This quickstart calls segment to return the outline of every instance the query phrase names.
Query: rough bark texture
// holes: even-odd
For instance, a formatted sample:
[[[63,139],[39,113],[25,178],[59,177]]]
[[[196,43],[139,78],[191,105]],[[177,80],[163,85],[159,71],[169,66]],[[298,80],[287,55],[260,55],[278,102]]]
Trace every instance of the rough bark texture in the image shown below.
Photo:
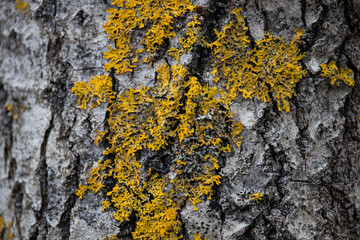
[[[198,4],[212,14],[205,16],[209,34],[228,20],[234,7],[242,7],[252,40],[260,40],[264,35],[264,31],[289,39],[293,34],[296,27],[306,29],[303,51],[307,53],[303,63],[310,73],[297,85],[297,96],[291,99],[291,113],[279,112],[274,104],[239,98],[232,107],[236,116],[245,126],[243,143],[239,153],[225,160],[222,171],[222,184],[218,187],[214,199],[198,204],[199,211],[194,212],[190,203],[181,210],[184,238],[189,239],[198,231],[209,240],[260,239],[360,239],[360,100],[360,2],[356,0],[256,0],[240,1],[198,0]],[[101,213],[101,195],[87,194],[82,201],[74,195],[79,182],[85,182],[93,165],[100,159],[103,148],[93,144],[94,129],[100,128],[106,118],[104,108],[94,111],[79,110],[74,96],[70,94],[74,79],[86,80],[91,76],[104,73],[102,54],[110,44],[102,26],[107,20],[106,9],[110,7],[109,1],[91,0],[84,1],[58,0],[42,0],[30,1],[27,9],[21,13],[15,7],[15,1],[1,0],[0,8],[0,214],[7,221],[13,221],[11,229],[17,239],[100,239],[114,233],[128,240],[132,229],[129,225],[116,223],[111,212]],[[354,71],[355,87],[329,85],[329,80],[319,76],[320,64],[325,63],[334,58]],[[118,76],[117,86],[118,93],[129,87],[154,84],[154,69],[146,67],[136,70],[134,74]],[[199,68],[198,76],[208,82],[209,76],[209,52],[193,52],[184,60]],[[260,190],[265,198],[259,203],[243,207],[241,203],[248,194]]]

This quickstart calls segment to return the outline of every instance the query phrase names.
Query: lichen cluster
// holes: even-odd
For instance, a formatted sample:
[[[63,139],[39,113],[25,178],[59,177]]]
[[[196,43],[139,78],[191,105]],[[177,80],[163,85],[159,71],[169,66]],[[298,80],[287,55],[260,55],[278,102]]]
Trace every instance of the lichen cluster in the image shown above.
[[[12,226],[12,222],[10,221],[6,224],[3,216],[0,216],[0,236],[7,240],[13,240],[15,236],[14,235],[11,230]]]
[[[85,109],[90,105],[90,109],[98,106],[104,102],[108,103],[109,117],[107,121],[108,125],[103,131],[96,130],[97,136],[94,143],[105,142],[108,146],[104,153],[104,160],[100,160],[92,170],[88,183],[79,187],[77,194],[81,199],[88,190],[96,193],[105,187],[105,181],[111,180],[114,186],[106,192],[107,198],[102,203],[104,211],[110,208],[114,211],[115,219],[121,222],[136,218],[136,227],[131,236],[135,239],[182,239],[179,213],[181,206],[189,200],[197,211],[197,204],[205,198],[210,199],[213,193],[213,187],[220,184],[219,170],[221,158],[231,151],[233,146],[240,147],[243,125],[233,119],[233,114],[229,109],[230,105],[218,96],[218,89],[201,83],[197,77],[192,75],[184,66],[177,63],[171,65],[164,63],[156,67],[156,84],[152,88],[141,86],[137,89],[129,89],[117,96],[113,89],[113,80],[108,75],[92,77],[89,82],[77,81],[71,91],[77,96],[79,107]],[[194,9],[188,1],[114,1],[115,5],[121,9],[109,9],[110,17],[105,27],[110,39],[114,40],[116,48],[104,54],[110,61],[104,66],[108,70],[113,69],[121,73],[132,71],[142,51],[130,45],[131,33],[134,29],[149,28],[140,44],[146,50],[143,62],[148,62],[149,57],[165,39],[175,36],[170,25],[173,17],[178,17]],[[199,38],[200,24],[195,14],[193,19],[189,24],[185,38],[179,38],[179,48],[170,49],[169,54],[178,59],[183,54],[190,51]],[[164,159],[162,163],[154,161],[150,165],[140,156],[147,151],[156,154],[156,159]],[[194,238],[199,239],[199,234]]]
[[[235,19],[223,27],[221,31],[215,30],[216,39],[209,44],[201,34],[201,22],[197,13],[192,13],[196,8],[189,0],[153,0],[135,1],[113,0],[114,8],[109,9],[109,20],[104,27],[109,37],[115,44],[103,55],[108,61],[104,66],[107,71],[115,70],[118,74],[132,71],[139,62],[153,64],[153,56],[166,41],[176,36],[173,27],[174,19],[191,13],[192,19],[187,25],[187,32],[179,38],[177,46],[166,50],[176,63],[155,63],[156,78],[154,87],[139,86],[136,90],[131,88],[119,95],[113,89],[114,79],[108,75],[92,77],[89,82],[84,81],[76,82],[71,91],[78,97],[78,106],[83,109],[96,107],[103,103],[107,103],[108,118],[103,130],[96,130],[95,144],[105,143],[104,158],[93,168],[87,184],[80,184],[77,194],[81,199],[89,189],[95,193],[106,190],[106,198],[102,201],[103,211],[112,210],[116,220],[137,222],[132,235],[133,239],[183,239],[179,211],[189,201],[197,211],[197,204],[206,199],[211,199],[215,186],[220,185],[221,177],[219,171],[224,157],[241,146],[242,123],[233,119],[233,112],[229,109],[239,93],[245,98],[256,98],[265,102],[272,100],[276,102],[279,110],[290,111],[289,99],[295,96],[295,86],[307,72],[302,69],[300,62],[304,56],[299,47],[304,30],[296,30],[296,34],[289,43],[266,32],[264,40],[256,41],[252,50],[249,46],[249,39],[246,25],[240,9],[233,10]],[[213,54],[212,69],[213,81],[222,83],[221,87],[211,87],[203,82],[179,62],[181,56],[193,50],[196,46],[210,48]],[[264,196],[259,192],[249,195],[249,201],[259,202]],[[138,36],[143,36],[136,45],[132,45],[135,31]],[[197,240],[202,239],[197,232],[193,237]],[[115,235],[105,239],[117,239]],[[104,186],[109,182],[112,186]]]
[[[172,38],[177,35],[173,31],[173,24],[174,18],[177,18],[195,9],[194,5],[188,0],[136,0],[127,1],[121,0],[113,0],[112,4],[116,7],[108,9],[109,16],[109,20],[104,26],[109,38],[116,44],[114,49],[111,45],[108,52],[105,52],[104,57],[110,61],[104,65],[106,70],[115,69],[117,73],[131,72],[139,60],[141,53],[145,51],[148,53],[146,58],[143,59],[142,62],[152,62],[152,54],[167,40]],[[145,29],[145,35],[136,47],[130,44],[133,31],[140,29]]]
[[[242,124],[233,120],[233,113],[224,107],[224,101],[216,97],[217,88],[202,84],[181,65],[174,64],[171,69],[166,63],[157,67],[157,83],[152,89],[141,86],[137,89],[130,89],[117,97],[117,101],[111,104],[108,109],[110,116],[108,120],[108,127],[103,131],[98,131],[96,142],[100,142],[105,139],[109,146],[104,152],[104,156],[115,156],[114,159],[108,159],[98,162],[98,166],[93,168],[87,185],[80,185],[77,194],[81,199],[87,190],[91,190],[96,193],[105,187],[104,182],[108,177],[115,181],[114,187],[106,193],[110,198],[102,202],[104,211],[111,206],[115,211],[115,219],[119,221],[128,221],[134,213],[137,219],[136,228],[133,234],[133,239],[177,239],[182,237],[179,233],[181,229],[181,223],[179,217],[180,206],[188,200],[194,205],[194,209],[197,210],[196,204],[201,202],[203,195],[210,199],[212,195],[213,187],[220,184],[219,166],[219,160],[223,154],[231,151],[231,142],[239,146],[241,138]],[[145,174],[143,165],[136,154],[145,149],[152,152],[159,152],[158,157],[166,158],[164,169],[156,169],[157,164]],[[81,85],[73,87],[75,91]],[[86,107],[85,102],[80,103]],[[91,87],[90,83],[84,83]]]
[[[90,109],[100,105],[102,103],[107,102],[112,103],[115,98],[115,94],[112,89],[112,79],[107,75],[102,76],[96,76],[90,78],[89,83],[82,81],[75,82],[74,86],[71,91],[78,99],[78,104],[79,108],[86,109],[89,101],[92,100],[91,102]]]
[[[28,3],[26,2],[21,1],[23,0],[16,0],[16,3],[15,8],[19,10],[21,13],[28,7]]]
[[[178,47],[169,49],[169,55],[173,57],[179,62],[180,58],[183,54],[191,52],[196,44],[198,43],[201,35],[201,23],[199,20],[197,15],[195,13],[193,20],[191,21],[187,24],[188,28],[188,30],[186,33],[186,38],[179,37],[179,45]]]
[[[226,96],[231,102],[236,98],[237,92],[241,93],[244,98],[256,98],[267,103],[271,99],[276,100],[279,112],[283,109],[288,113],[290,110],[289,100],[295,95],[295,87],[302,77],[306,75],[306,70],[302,69],[300,62],[305,55],[301,51],[299,47],[304,30],[296,30],[296,35],[288,44],[281,38],[276,37],[265,32],[265,38],[259,41],[255,41],[255,46],[252,50],[248,47],[249,39],[244,19],[240,12],[241,8],[232,11],[236,18],[234,22],[232,21],[219,32],[215,30],[217,39],[211,43],[203,42],[213,50],[214,59],[213,64],[214,67],[212,72],[215,82],[221,80],[226,90]]]
[[[350,86],[354,86],[355,82],[353,78],[352,70],[346,67],[339,70],[337,66],[336,65],[335,61],[332,61],[328,64],[321,64],[322,73],[321,76],[325,77],[330,79],[332,85],[335,85],[339,86],[339,81],[343,81],[346,85]]]
[[[254,193],[250,195],[249,194],[250,199],[255,201],[258,202],[262,200],[263,196],[261,192],[259,190],[258,193]]]

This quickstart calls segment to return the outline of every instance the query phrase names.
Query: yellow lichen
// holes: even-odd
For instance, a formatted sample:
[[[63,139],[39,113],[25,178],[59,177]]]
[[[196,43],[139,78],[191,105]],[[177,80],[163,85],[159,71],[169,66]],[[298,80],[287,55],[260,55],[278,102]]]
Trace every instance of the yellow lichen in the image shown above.
[[[6,107],[7,111],[12,111],[13,109],[13,103],[11,100],[7,105]]]
[[[24,112],[26,108],[25,105],[21,105],[16,101],[10,100],[6,105],[6,109],[11,115],[13,119],[13,120],[17,120],[19,116],[20,113]]]
[[[2,216],[0,216],[0,235],[2,233],[5,228],[5,224],[4,217]]]
[[[330,79],[332,85],[339,85],[338,81],[343,81],[346,85],[350,86],[354,86],[355,82],[353,78],[353,74],[351,69],[345,67],[340,70],[337,67],[335,61],[333,61],[328,64],[321,64],[322,74],[320,75]]]
[[[15,236],[12,232],[11,230],[12,226],[12,222],[10,220],[5,226],[5,221],[3,216],[0,216],[0,236],[4,236],[6,240],[13,240]]]
[[[164,190],[167,184],[166,178],[159,179],[157,174],[155,174],[146,185],[148,185],[148,191],[151,196],[153,196],[153,199],[140,206],[140,210],[139,219],[136,224],[136,228],[133,234],[133,239],[179,239],[183,237],[177,234],[181,231],[181,223],[180,218],[178,214],[179,208],[178,204],[174,201],[172,196]]]
[[[23,2],[22,0],[16,0],[16,3],[15,8],[19,10],[21,12],[22,12],[27,8],[28,4],[27,2]]]
[[[79,188],[77,189],[76,194],[81,200],[82,198],[85,194],[87,190],[87,186],[82,186],[84,185],[79,184]]]
[[[96,193],[106,189],[106,197],[102,201],[102,211],[113,211],[115,220],[122,222],[135,218],[136,226],[132,234],[133,239],[182,239],[179,211],[187,201],[193,204],[194,210],[198,210],[198,203],[211,198],[215,187],[221,183],[220,168],[223,157],[241,144],[243,125],[234,119],[230,107],[239,92],[246,98],[257,98],[265,102],[272,99],[277,103],[279,110],[284,109],[289,112],[289,99],[295,95],[295,86],[307,72],[301,68],[300,61],[305,55],[298,49],[303,31],[298,29],[294,38],[288,43],[267,33],[262,41],[255,41],[254,49],[250,49],[245,22],[241,14],[241,9],[234,10],[235,20],[224,26],[221,31],[215,30],[216,40],[211,43],[200,41],[201,24],[196,14],[188,24],[188,29],[185,38],[179,38],[179,48],[170,49],[168,53],[178,60],[182,54],[193,50],[195,43],[211,48],[214,56],[212,73],[215,82],[221,81],[222,85],[220,89],[203,83],[186,69],[183,65],[164,63],[157,66],[155,87],[140,86],[136,89],[130,88],[118,96],[113,90],[112,80],[108,75],[92,77],[89,82],[76,82],[72,91],[78,98],[79,107],[86,109],[90,100],[90,108],[95,107],[104,102],[108,103],[108,118],[103,130],[96,130],[95,144],[105,143],[104,159],[99,161],[93,169],[86,185],[80,185],[76,193],[81,199],[88,190]],[[195,9],[188,0],[176,1],[171,0],[161,1],[150,0],[140,1],[113,0],[113,4],[118,8],[109,9],[110,16],[105,28],[109,36],[117,45],[104,55],[110,61],[104,66],[108,70],[113,69],[120,73],[131,72],[141,57],[143,62],[150,62],[153,55],[164,41],[175,36],[172,30],[173,19]],[[142,28],[146,34],[140,41],[138,46],[132,46],[130,42],[133,30],[141,32]],[[261,201],[263,196],[260,191],[249,195],[248,201]],[[111,178],[113,186],[105,188],[105,182]],[[148,159],[142,153],[150,153],[155,157]],[[195,234],[194,239],[201,239],[200,234]],[[114,235],[106,239],[117,239]]]
[[[110,103],[114,101],[115,96],[112,90],[112,79],[108,75],[100,76],[91,77],[88,83],[84,81],[75,82],[75,86],[70,91],[78,97],[78,102],[79,108],[86,109],[89,101],[92,100],[90,107],[90,109],[99,105],[103,102],[108,102]]]
[[[91,108],[103,102],[110,103],[108,110],[110,114],[107,128],[102,131],[97,130],[96,145],[105,139],[109,146],[104,152],[104,156],[115,156],[114,158],[101,161],[93,168],[87,185],[80,185],[77,194],[81,199],[88,189],[96,193],[105,187],[104,182],[107,178],[113,178],[116,182],[113,188],[107,192],[108,200],[102,201],[103,212],[112,206],[115,219],[119,221],[129,221],[132,214],[137,216],[137,226],[132,234],[134,239],[180,239],[181,222],[179,216],[180,206],[188,199],[197,211],[197,203],[201,202],[204,195],[210,200],[213,193],[213,187],[220,184],[218,155],[232,151],[229,143],[233,142],[238,147],[243,124],[233,121],[233,113],[229,110],[230,102],[216,97],[219,89],[201,84],[196,76],[191,76],[183,65],[174,64],[173,67],[163,63],[156,68],[157,82],[153,88],[141,87],[135,90],[131,88],[118,96],[116,102],[111,80],[107,75],[90,79],[89,83],[77,81],[72,91],[79,99],[79,107],[86,109],[88,102],[92,100]],[[120,66],[109,63],[104,67],[108,69],[113,68],[119,72],[132,71],[133,56],[137,59],[142,50],[137,49],[133,55],[129,38],[123,37],[137,27],[142,28],[142,21],[160,21],[162,26],[168,26],[172,21],[170,15],[163,20],[152,19],[154,14],[160,14],[156,10],[140,20],[149,1],[142,2],[133,2],[113,1],[120,9],[110,9],[110,19],[105,27],[111,39],[116,41],[116,47],[104,55]],[[142,166],[135,154],[144,149],[155,151],[172,151],[173,159],[166,164],[171,166],[166,174],[161,176],[155,171],[149,171],[146,178],[142,177]],[[197,39],[200,23],[195,15],[193,20],[188,25],[189,29],[186,39],[180,38],[180,44],[190,52]],[[150,37],[156,34],[150,29],[142,42],[150,53],[156,51],[156,47],[162,43],[160,39],[173,37],[162,32],[163,36]],[[193,9],[190,4],[180,13],[172,13],[173,18]],[[174,11],[180,8],[169,1],[168,7],[173,6]],[[167,177],[170,173],[174,175],[171,180]],[[157,7],[164,8],[164,2]],[[161,28],[154,28],[161,33]]]
[[[258,193],[254,193],[249,195],[249,198],[252,200],[256,201],[258,203],[262,200],[263,196],[260,190],[259,189]]]
[[[6,240],[13,240],[15,236],[14,235],[11,231],[12,223],[10,220],[7,225],[7,231],[8,231],[6,236]]]
[[[198,19],[198,15],[194,15],[194,17],[192,21],[187,24],[188,28],[188,30],[186,34],[186,38],[179,38],[179,42],[181,45],[181,47],[173,48],[169,49],[169,55],[173,56],[178,62],[180,58],[183,54],[184,54],[192,51],[195,44],[199,41],[201,28],[200,29],[201,23]]]
[[[108,159],[98,162],[97,166],[93,168],[87,186],[80,185],[77,194],[81,199],[88,189],[96,193],[105,187],[104,182],[106,178],[113,178],[116,182],[115,186],[107,193],[109,200],[102,201],[104,211],[110,206],[115,210],[114,216],[117,221],[129,221],[132,214],[136,215],[138,219],[136,228],[133,234],[133,239],[180,239],[181,224],[178,213],[181,204],[188,199],[197,211],[197,205],[205,196],[210,200],[213,193],[213,187],[220,184],[219,165],[218,158],[220,154],[231,151],[230,143],[239,144],[240,134],[242,130],[242,123],[233,121],[233,113],[223,106],[223,100],[216,97],[218,92],[216,87],[203,86],[196,77],[189,75],[188,71],[181,65],[175,64],[171,67],[165,63],[156,68],[157,76],[157,83],[153,88],[141,87],[134,89],[130,88],[122,94],[117,96],[117,101],[111,103],[108,109],[110,116],[108,120],[108,127],[102,132],[98,131],[96,142],[100,142],[105,138],[109,145],[104,152],[105,156],[109,155],[115,156],[113,160]],[[146,178],[142,177],[142,166],[135,154],[144,149],[152,151],[170,151],[173,158],[168,160],[169,172],[162,176],[156,171],[149,171]],[[84,101],[79,101],[80,108],[84,105]],[[171,172],[174,177],[170,180],[168,176]],[[76,95],[82,97],[85,93]],[[175,145],[177,149],[171,150]]]
[[[115,48],[109,46],[109,51],[104,53],[104,57],[110,61],[104,66],[107,71],[113,68],[119,73],[131,72],[139,58],[139,54],[146,51],[149,55],[142,61],[152,63],[152,54],[163,44],[166,39],[170,39],[177,35],[173,31],[173,19],[181,16],[195,8],[189,0],[150,0],[136,1],[114,0],[112,4],[117,7],[108,9],[109,14],[109,20],[104,27],[110,39],[115,42]],[[147,29],[144,37],[136,47],[131,45],[130,42],[132,36],[132,32],[139,29]]]
[[[112,235],[108,236],[102,239],[103,240],[117,240],[119,239],[115,236],[117,235]]]
[[[202,239],[201,236],[201,234],[199,233],[197,233],[193,235],[193,240],[207,240],[207,238]]]
[[[303,30],[296,30],[296,36],[292,39],[290,43],[286,43],[282,38],[278,38],[265,32],[265,38],[259,41],[255,41],[255,47],[250,52],[248,49],[249,40],[247,34],[247,28],[243,17],[240,13],[241,9],[237,9],[232,12],[236,18],[235,22],[232,21],[219,32],[215,30],[217,38],[212,44],[204,43],[212,49],[214,57],[212,74],[215,82],[222,81],[225,88],[226,88],[228,101],[231,101],[235,99],[237,91],[241,93],[244,98],[257,98],[262,101],[266,102],[272,99],[276,101],[279,112],[283,109],[288,113],[290,109],[288,99],[295,95],[295,86],[307,72],[301,68],[300,61],[304,56],[299,47]]]

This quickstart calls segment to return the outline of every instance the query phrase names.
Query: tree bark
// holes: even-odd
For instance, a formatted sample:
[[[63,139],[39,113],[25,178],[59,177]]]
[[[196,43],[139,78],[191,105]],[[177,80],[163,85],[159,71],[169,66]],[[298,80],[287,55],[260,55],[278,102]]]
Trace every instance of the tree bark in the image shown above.
[[[264,103],[254,99],[237,98],[232,107],[236,118],[244,123],[243,142],[238,153],[225,159],[221,171],[222,179],[213,199],[198,204],[199,211],[194,211],[191,204],[185,205],[180,213],[183,226],[184,239],[191,239],[194,233],[199,232],[209,240],[224,239],[360,239],[360,86],[359,82],[360,60],[360,2],[356,0],[337,1],[333,0],[238,0],[198,0],[193,2],[212,14],[204,15],[207,38],[213,38],[213,28],[219,29],[229,21],[233,9],[241,7],[248,27],[251,41],[262,40],[265,31],[289,41],[296,28],[306,29],[302,49],[306,55],[302,64],[309,72],[296,86],[296,97],[291,98],[291,112],[278,111],[275,102]],[[104,147],[94,145],[94,129],[101,129],[106,119],[106,105],[90,111],[77,109],[77,99],[70,93],[75,81],[82,80],[105,73],[103,54],[111,44],[102,26],[107,22],[106,9],[112,6],[109,1],[31,0],[23,12],[15,8],[15,1],[2,0],[0,7],[0,182],[0,213],[6,224],[11,221],[12,225],[2,230],[1,238],[10,232],[18,239],[101,239],[116,233],[120,239],[130,239],[133,226],[117,222],[111,211],[101,212],[101,194],[88,194],[81,200],[74,194],[80,183],[87,181],[92,167],[101,159]],[[331,85],[329,80],[321,76],[320,65],[334,60],[354,71],[355,87]],[[118,75],[116,88],[118,92],[141,85],[152,86],[155,80],[154,67],[138,68],[133,74]],[[187,60],[200,66],[198,76],[206,81],[211,72],[209,65],[210,53],[193,51]],[[244,197],[259,190],[264,194],[263,200],[256,204],[242,206]]]

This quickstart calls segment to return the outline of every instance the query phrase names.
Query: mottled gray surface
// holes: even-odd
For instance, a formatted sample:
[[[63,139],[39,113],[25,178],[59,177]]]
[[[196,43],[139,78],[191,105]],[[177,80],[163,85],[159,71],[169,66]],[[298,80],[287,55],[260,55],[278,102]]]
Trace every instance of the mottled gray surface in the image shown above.
[[[189,239],[194,233],[199,232],[209,240],[266,239],[360,239],[360,106],[360,86],[359,81],[360,59],[360,2],[356,0],[337,1],[333,0],[267,0],[231,1],[199,0],[195,2],[202,6],[205,20],[204,27],[208,33],[230,19],[231,9],[242,6],[252,40],[262,39],[264,30],[289,40],[296,28],[304,28],[306,32],[303,46],[306,56],[302,64],[310,73],[296,86],[297,97],[291,99],[291,113],[279,112],[274,104],[239,98],[232,106],[235,118],[242,121],[245,127],[242,148],[222,161],[222,183],[211,200],[198,204],[199,212],[194,212],[191,204],[185,205],[181,212],[185,239]],[[91,111],[77,110],[75,97],[69,93],[75,79],[85,80],[92,76],[104,73],[102,54],[110,43],[102,27],[106,21],[108,1],[92,0],[81,1],[61,0],[39,0],[29,1],[29,7],[22,13],[15,9],[15,1],[1,0],[0,8],[0,214],[7,221],[13,221],[12,231],[17,239],[100,239],[110,234],[121,233],[126,240],[133,227],[113,220],[111,212],[101,213],[101,195],[88,194],[80,201],[73,193],[80,182],[86,182],[92,167],[101,157],[102,148],[93,144],[94,130],[102,127],[105,118],[105,107]],[[355,87],[351,88],[342,84],[338,87],[330,85],[329,80],[320,77],[319,65],[335,59],[341,66],[348,66],[354,71]],[[141,84],[151,86],[154,80],[154,69],[142,64],[133,74],[118,75],[118,91]],[[205,81],[210,82],[209,52],[198,51],[181,57],[181,61]],[[265,198],[258,204],[248,201],[248,194],[261,190]],[[7,111],[6,105],[13,103],[13,111]],[[160,59],[155,65],[165,60]]]

